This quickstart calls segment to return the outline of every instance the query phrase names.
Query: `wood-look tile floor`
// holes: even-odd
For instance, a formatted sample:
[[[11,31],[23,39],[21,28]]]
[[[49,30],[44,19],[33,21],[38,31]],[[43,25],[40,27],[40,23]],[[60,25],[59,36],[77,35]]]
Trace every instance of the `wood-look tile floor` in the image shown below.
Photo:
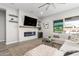
[[[23,42],[13,44],[9,45],[5,45],[4,42],[1,42],[0,45],[0,56],[23,56],[25,53],[26,52],[32,49],[41,44],[42,44],[42,40],[40,39],[33,39],[35,40],[31,40]]]
[[[11,55],[6,45],[5,46],[5,42],[0,42],[0,56],[11,56]]]

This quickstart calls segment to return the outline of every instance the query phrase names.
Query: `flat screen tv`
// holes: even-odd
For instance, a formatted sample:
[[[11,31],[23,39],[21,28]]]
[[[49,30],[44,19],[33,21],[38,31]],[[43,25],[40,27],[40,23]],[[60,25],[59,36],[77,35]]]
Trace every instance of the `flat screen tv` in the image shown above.
[[[37,24],[37,19],[31,17],[25,16],[24,17],[24,26],[36,26]]]

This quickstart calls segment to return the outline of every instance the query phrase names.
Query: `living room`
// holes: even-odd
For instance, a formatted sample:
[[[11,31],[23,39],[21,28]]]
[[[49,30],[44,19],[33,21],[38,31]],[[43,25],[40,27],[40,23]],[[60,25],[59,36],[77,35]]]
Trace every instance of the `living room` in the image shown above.
[[[79,47],[78,49],[79,38],[78,33],[79,35],[79,23],[78,25],[79,19],[78,21],[79,15],[79,4],[77,3],[72,4],[74,3],[69,4],[71,3],[0,3],[0,19],[1,23],[0,23],[2,27],[0,31],[0,34],[3,36],[0,36],[0,55],[5,56],[3,55],[8,56],[6,55],[13,56],[29,56],[27,55],[32,56],[67,56],[69,55],[76,56],[74,55],[78,56],[79,54]],[[77,51],[77,54],[71,54],[73,53],[66,55],[65,53],[67,52],[71,52],[76,53]],[[52,52],[55,51],[57,51],[53,53],[49,53]],[[38,53],[40,52],[38,51],[44,51],[42,52]],[[46,50],[43,49],[47,48],[46,49]],[[50,51],[47,50],[51,49],[50,50]],[[34,53],[36,54],[31,54]],[[37,54],[36,52],[37,50]],[[66,48],[67,47],[69,48]]]

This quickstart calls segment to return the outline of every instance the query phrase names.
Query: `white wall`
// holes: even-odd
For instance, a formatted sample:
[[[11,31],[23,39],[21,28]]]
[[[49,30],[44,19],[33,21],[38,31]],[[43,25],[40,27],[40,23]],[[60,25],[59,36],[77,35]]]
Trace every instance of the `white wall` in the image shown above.
[[[24,16],[29,16],[34,18],[38,18],[34,16],[33,15],[28,13],[27,11],[27,13],[22,11],[23,10],[19,10],[19,26],[18,25],[19,29],[19,41],[24,41],[34,39],[38,37],[37,35],[38,35],[37,31],[38,33],[38,29],[34,27],[25,27],[27,28],[19,27],[21,26],[25,26],[23,25],[24,21]],[[36,35],[34,36],[24,37],[24,32],[32,32],[35,31],[36,33]]]
[[[4,10],[0,10],[0,42],[1,42],[6,40],[6,34],[5,36],[6,32],[6,12]]]
[[[14,25],[16,28],[18,28],[18,26],[17,27],[14,24],[12,25],[12,23],[9,22],[10,18],[9,14],[12,14],[12,15],[18,15],[18,13],[16,9],[13,9],[14,8],[8,7],[8,6],[4,6],[4,5],[0,4],[0,9],[5,10],[6,11],[6,14],[5,15],[6,15],[6,23],[5,24],[6,24],[6,29],[5,30],[6,30],[6,34],[5,35],[6,35],[6,44],[11,44],[11,43],[14,43],[17,42],[18,39],[17,40],[15,40],[16,35],[15,34],[13,38],[11,38],[12,37],[12,33],[16,33],[15,31],[13,31],[13,29],[11,29],[11,26],[13,28]],[[17,33],[18,33],[18,30]],[[15,29],[15,28],[14,28]],[[12,30],[12,31],[11,30]]]
[[[48,24],[50,25],[48,31],[46,28],[45,30],[43,26],[42,25],[42,30],[44,34],[43,35],[45,39],[48,35],[46,34],[52,33],[49,35],[53,36],[53,34],[60,34],[58,33],[54,33],[53,30],[53,20],[63,19],[69,17],[75,16],[79,16],[79,8],[77,8],[70,10],[66,11],[56,14],[52,15],[48,17],[44,18],[42,22],[44,23],[49,22]],[[65,35],[64,36],[65,38]]]
[[[6,10],[6,44],[9,44],[21,41],[24,41],[37,38],[37,35],[38,29],[33,27],[34,28],[30,27],[32,28],[21,28],[18,26],[23,26],[24,16],[24,15],[29,16],[34,18],[38,18],[34,16],[33,15],[28,13],[29,12],[24,12],[21,10],[17,10],[7,6],[5,6],[1,4],[0,5],[0,9],[2,9]],[[9,14],[15,15],[18,16],[18,19],[17,19],[19,23],[18,24],[18,25],[13,24],[9,22],[10,18]],[[36,33],[36,35],[34,36],[28,37],[24,37],[24,32],[28,32],[29,31],[35,31]],[[11,34],[16,32],[12,29],[14,26],[17,28],[18,28],[17,34],[18,34],[17,38],[18,37],[17,41],[16,38],[15,40],[16,34],[15,35]],[[16,27],[16,26],[17,26],[18,27]],[[14,29],[15,29],[15,28],[14,27]],[[14,37],[13,38],[13,36],[14,36]],[[12,38],[11,39],[11,37],[12,37]]]
[[[15,18],[13,19],[18,20],[18,18],[10,16],[9,17],[10,14],[18,16],[18,14],[17,10],[13,9],[6,9],[6,44],[10,44],[13,43],[18,42],[18,36],[19,38],[18,33],[18,24],[10,22],[8,21],[12,19],[10,18]]]
[[[50,37],[53,33],[53,21],[49,19],[45,19],[43,20],[42,21],[42,26],[41,24],[42,28],[43,36],[44,38],[48,38],[49,35]],[[45,29],[44,24],[48,24],[48,29]]]

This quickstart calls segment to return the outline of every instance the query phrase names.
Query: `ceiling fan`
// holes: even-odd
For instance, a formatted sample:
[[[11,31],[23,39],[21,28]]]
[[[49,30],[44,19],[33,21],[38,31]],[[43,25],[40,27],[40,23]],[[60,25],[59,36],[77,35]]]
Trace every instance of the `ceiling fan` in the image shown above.
[[[56,9],[55,3],[46,3],[42,5],[37,8],[41,8],[46,6],[46,12],[48,10],[50,6],[54,7]],[[59,4],[66,4],[64,3],[56,3]]]

